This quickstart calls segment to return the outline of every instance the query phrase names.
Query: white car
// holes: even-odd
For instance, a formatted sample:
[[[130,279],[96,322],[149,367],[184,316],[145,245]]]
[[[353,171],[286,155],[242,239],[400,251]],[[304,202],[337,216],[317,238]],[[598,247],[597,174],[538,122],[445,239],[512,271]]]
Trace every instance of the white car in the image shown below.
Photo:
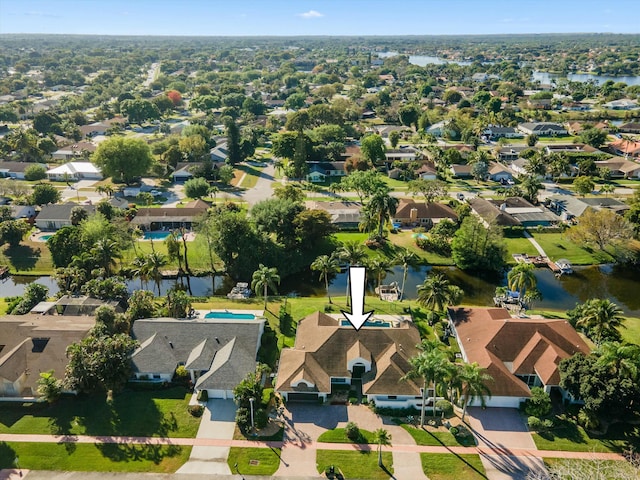
[[[154,189],[149,192],[150,193],[156,197],[164,195],[162,194],[164,193],[158,190]]]

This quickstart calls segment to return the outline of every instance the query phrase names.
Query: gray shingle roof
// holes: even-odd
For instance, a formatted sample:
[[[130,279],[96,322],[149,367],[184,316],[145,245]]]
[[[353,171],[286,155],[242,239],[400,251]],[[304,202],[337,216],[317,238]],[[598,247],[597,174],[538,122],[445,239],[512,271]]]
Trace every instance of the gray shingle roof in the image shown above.
[[[142,343],[132,356],[133,372],[144,373],[162,373],[171,374],[179,364],[184,364],[186,369],[200,372],[206,371],[197,381],[196,387],[200,389],[232,389],[250,372],[255,371],[256,357],[264,321],[237,320],[228,322],[199,320],[179,320],[168,318],[137,320],[132,329],[132,336]]]

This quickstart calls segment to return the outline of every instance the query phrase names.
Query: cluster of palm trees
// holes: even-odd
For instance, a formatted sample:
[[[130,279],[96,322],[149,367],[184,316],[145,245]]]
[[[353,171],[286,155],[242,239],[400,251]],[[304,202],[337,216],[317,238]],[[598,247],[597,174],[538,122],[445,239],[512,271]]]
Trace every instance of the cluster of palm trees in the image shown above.
[[[154,251],[147,254],[137,256],[132,263],[134,275],[139,277],[146,290],[146,285],[150,280],[154,281],[159,295],[161,294],[160,288],[162,277],[162,270],[168,263],[167,255]]]
[[[438,391],[453,404],[460,402],[463,408],[462,421],[465,417],[467,406],[477,399],[485,406],[486,397],[492,395],[486,383],[493,379],[485,370],[476,363],[461,363],[453,361],[444,349],[445,345],[438,340],[424,340],[418,347],[420,352],[409,360],[413,369],[402,378],[406,380],[423,379],[420,425],[424,427],[427,393],[431,386],[432,396],[432,416],[436,416],[436,400]]]
[[[507,276],[507,285],[509,290],[518,292],[521,303],[523,302],[526,305],[530,305],[533,300],[538,300],[542,298],[541,292],[537,288],[537,279],[535,275],[536,268],[534,264],[528,263],[519,263],[510,270]],[[501,291],[498,293],[507,293]]]
[[[359,230],[369,233],[370,238],[374,236],[379,240],[383,239],[384,227],[387,223],[396,213],[399,202],[398,198],[392,197],[387,189],[378,189],[370,198],[368,202],[363,207],[361,211],[361,220],[359,226]]]
[[[371,259],[367,256],[364,246],[356,241],[345,242],[340,248],[330,255],[321,255],[314,260],[311,265],[311,270],[319,272],[320,276],[320,280],[324,280],[327,296],[330,304],[332,301],[329,291],[329,281],[332,275],[340,272],[342,263],[346,263],[350,266],[366,266],[368,271],[369,278],[375,278],[377,288],[388,273],[392,273],[393,266],[400,265],[403,267],[403,279],[399,299],[402,300],[407,276],[409,268],[418,265],[419,258],[415,253],[405,248],[398,249],[395,256],[390,260],[380,257],[375,257]],[[347,302],[349,297],[348,286],[347,288]]]
[[[608,341],[616,341],[620,339],[619,329],[624,326],[624,318],[623,313],[619,306],[607,299],[599,299],[595,298],[587,301],[573,310],[569,315],[575,328],[584,332],[596,345],[600,345]]]

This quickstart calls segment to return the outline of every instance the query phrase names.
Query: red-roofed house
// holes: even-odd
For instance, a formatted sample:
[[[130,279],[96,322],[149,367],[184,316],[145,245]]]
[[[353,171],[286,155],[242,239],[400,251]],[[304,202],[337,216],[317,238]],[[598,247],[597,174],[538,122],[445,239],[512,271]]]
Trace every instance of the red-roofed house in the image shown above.
[[[571,399],[568,393],[559,387],[560,379],[558,365],[562,359],[568,358],[577,353],[589,353],[590,348],[567,321],[562,319],[528,318],[513,318],[505,308],[452,308],[448,310],[449,321],[453,328],[464,360],[469,363],[477,362],[493,379],[486,384],[492,395],[487,400],[487,406],[516,408],[530,396],[530,387],[539,386],[549,393],[555,389],[566,399]]]

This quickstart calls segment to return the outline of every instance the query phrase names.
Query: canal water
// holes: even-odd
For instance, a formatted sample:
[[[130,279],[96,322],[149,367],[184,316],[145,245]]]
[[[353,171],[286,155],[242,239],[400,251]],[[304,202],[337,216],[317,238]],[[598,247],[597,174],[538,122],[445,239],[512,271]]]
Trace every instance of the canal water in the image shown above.
[[[601,266],[575,267],[575,273],[557,278],[550,270],[540,268],[536,270],[538,287],[544,298],[535,302],[533,308],[567,310],[591,298],[607,298],[619,305],[626,315],[640,316],[640,277],[638,269],[608,265]],[[417,296],[417,287],[423,282],[430,271],[441,272],[454,284],[462,288],[465,293],[462,303],[478,305],[491,305],[495,288],[506,284],[506,275],[491,276],[470,274],[454,267],[422,267],[415,269],[409,269],[405,289],[405,298],[414,300]],[[319,281],[318,272],[307,272],[284,278],[278,290],[280,294],[306,296],[325,296],[324,282]],[[47,286],[51,295],[58,292],[57,283],[50,277],[26,277],[14,276],[0,282],[0,297],[22,295],[26,284],[34,282]],[[193,296],[225,295],[235,283],[230,278],[223,276],[216,276],[214,286],[210,277],[190,277]],[[329,286],[330,295],[341,296],[346,295],[347,273],[343,272],[334,277]],[[402,267],[394,267],[393,273],[386,276],[383,283],[397,282],[400,287],[402,283]],[[161,283],[161,291],[163,295],[176,283],[176,279],[163,279]],[[139,279],[127,280],[130,291],[144,287]],[[145,288],[158,293],[154,282],[148,282]],[[370,285],[368,294],[374,295],[373,289]]]

